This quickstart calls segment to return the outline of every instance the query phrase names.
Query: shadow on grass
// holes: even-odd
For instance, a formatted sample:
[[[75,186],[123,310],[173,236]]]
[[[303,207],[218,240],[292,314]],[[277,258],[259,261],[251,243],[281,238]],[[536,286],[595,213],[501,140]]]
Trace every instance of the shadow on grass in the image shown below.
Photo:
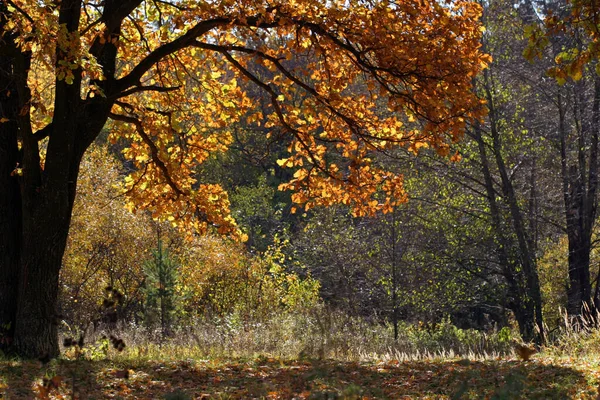
[[[96,379],[100,371],[111,368],[112,363],[105,361],[84,361],[54,360],[47,364],[43,364],[38,361],[20,361],[16,360],[8,361],[0,360],[0,399],[47,399],[59,398],[64,399],[105,399],[102,383]],[[46,393],[46,398],[42,395]]]
[[[60,361],[41,368],[39,363],[18,363],[0,362],[0,376],[9,387],[3,398],[14,399],[33,399],[35,395],[31,388],[35,380],[46,374],[63,377],[60,392],[67,398],[93,399],[113,398],[138,399],[263,398],[291,399],[296,398],[324,399],[347,398],[377,398],[400,399],[405,398],[490,399],[567,399],[575,397],[592,398],[598,393],[581,373],[571,368],[533,362],[525,363],[513,361],[420,361],[380,364],[363,364],[329,361],[281,361],[273,359],[258,359],[253,361],[205,362],[188,361],[174,362],[148,362],[134,361],[130,364],[118,364],[108,361]]]

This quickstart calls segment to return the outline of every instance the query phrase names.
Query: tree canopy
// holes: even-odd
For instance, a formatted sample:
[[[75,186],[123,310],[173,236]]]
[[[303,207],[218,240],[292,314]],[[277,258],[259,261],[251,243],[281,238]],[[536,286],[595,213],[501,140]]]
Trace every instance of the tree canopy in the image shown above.
[[[234,230],[226,196],[219,184],[196,181],[193,171],[214,152],[224,150],[231,142],[230,126],[241,119],[267,130],[276,125],[283,127],[282,139],[289,140],[289,157],[280,161],[281,165],[297,168],[292,180],[281,188],[295,190],[293,201],[307,205],[351,204],[358,216],[382,209],[386,211],[404,199],[401,177],[372,165],[371,152],[389,150],[394,144],[416,149],[430,146],[447,156],[450,144],[459,138],[466,121],[481,115],[480,102],[471,91],[471,80],[490,60],[480,52],[479,6],[473,3],[336,1],[325,4],[312,1],[278,2],[257,2],[133,1],[114,3],[48,2],[8,1],[5,28],[20,52],[31,55],[31,70],[27,81],[32,97],[22,116],[30,116],[32,133],[54,136],[61,105],[60,89],[78,92],[75,109],[87,114],[99,106],[110,106],[108,117],[118,123],[111,126],[112,138],[129,140],[124,153],[137,169],[127,180],[128,193],[138,206],[191,224],[202,231],[208,223],[217,225],[221,234]],[[271,99],[264,109],[256,109],[250,96],[239,87],[240,78],[256,84]],[[90,135],[86,117],[79,120],[75,143]],[[47,157],[49,166],[55,156],[50,145]],[[191,220],[201,215],[201,223]],[[385,194],[377,198],[379,189]]]

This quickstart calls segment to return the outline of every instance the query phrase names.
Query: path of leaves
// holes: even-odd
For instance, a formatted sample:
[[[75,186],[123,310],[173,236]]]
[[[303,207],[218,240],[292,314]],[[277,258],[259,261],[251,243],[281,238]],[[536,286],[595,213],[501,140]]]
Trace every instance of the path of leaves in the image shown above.
[[[569,361],[538,360],[526,363],[512,360],[474,361],[421,361],[362,364],[331,361],[285,361],[263,358],[244,362],[186,361],[167,363],[152,362],[121,365],[106,361],[60,361],[44,366],[34,362],[0,362],[0,399],[31,399],[35,398],[62,399],[239,399],[265,398],[270,399],[369,399],[373,398],[404,399],[594,399],[598,396],[597,385],[600,380],[600,366]],[[44,374],[46,378],[44,387],[42,381]]]

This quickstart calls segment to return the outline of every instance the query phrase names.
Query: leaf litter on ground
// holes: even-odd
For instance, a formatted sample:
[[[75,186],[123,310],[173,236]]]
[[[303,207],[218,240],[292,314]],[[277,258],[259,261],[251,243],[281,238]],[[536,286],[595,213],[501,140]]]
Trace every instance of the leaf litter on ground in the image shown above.
[[[352,362],[329,360],[288,360],[269,357],[259,357],[255,359],[218,360],[146,361],[135,360],[93,361],[59,359],[46,365],[27,361],[0,361],[0,399],[161,399],[336,399],[597,399],[600,380],[600,366],[597,361],[585,359],[546,357],[542,354],[527,362],[506,358],[487,360],[429,360],[373,362]]]

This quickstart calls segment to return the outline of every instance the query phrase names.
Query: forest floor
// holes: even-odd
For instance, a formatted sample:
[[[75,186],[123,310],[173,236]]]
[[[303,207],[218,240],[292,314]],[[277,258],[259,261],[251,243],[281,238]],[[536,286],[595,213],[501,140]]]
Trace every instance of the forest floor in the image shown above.
[[[600,360],[544,356],[542,352],[526,363],[509,357],[476,361],[465,359],[446,360],[442,359],[361,363],[329,360],[289,360],[261,357],[250,360],[213,360],[149,361],[134,359],[91,361],[58,359],[44,365],[36,361],[0,361],[0,399],[206,399],[458,399],[599,399],[598,386],[600,382]]]

